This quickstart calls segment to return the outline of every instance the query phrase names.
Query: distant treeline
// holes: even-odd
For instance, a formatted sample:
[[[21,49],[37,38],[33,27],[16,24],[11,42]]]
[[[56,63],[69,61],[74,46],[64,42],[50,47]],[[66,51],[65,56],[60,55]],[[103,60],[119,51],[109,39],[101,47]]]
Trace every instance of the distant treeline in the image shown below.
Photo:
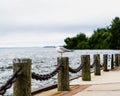
[[[120,49],[120,19],[119,17],[115,17],[111,23],[111,25],[110,25],[105,28],[97,28],[97,30],[95,30],[91,37],[88,38],[86,35],[87,34],[81,33],[81,32],[74,37],[70,38],[71,37],[66,37],[68,38],[64,39],[65,44],[66,43],[65,47],[71,49]]]

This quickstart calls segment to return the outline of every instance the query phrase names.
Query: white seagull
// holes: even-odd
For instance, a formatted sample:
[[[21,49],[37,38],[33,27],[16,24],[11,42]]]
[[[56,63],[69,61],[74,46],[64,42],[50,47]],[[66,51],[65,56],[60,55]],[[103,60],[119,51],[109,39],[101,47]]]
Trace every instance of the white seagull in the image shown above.
[[[63,54],[63,53],[68,52],[73,52],[73,50],[70,50],[65,48],[61,46],[57,46],[56,48],[57,52],[61,54],[61,58]]]

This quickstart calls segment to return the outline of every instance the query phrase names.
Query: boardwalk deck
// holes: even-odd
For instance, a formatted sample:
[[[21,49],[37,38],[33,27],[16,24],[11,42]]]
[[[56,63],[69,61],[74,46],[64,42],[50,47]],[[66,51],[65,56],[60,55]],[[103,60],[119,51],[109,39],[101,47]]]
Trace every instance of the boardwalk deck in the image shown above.
[[[109,93],[109,96],[120,96],[120,87],[117,86],[120,85],[120,75],[119,77],[120,71],[120,67],[116,67],[115,69],[108,72],[104,72],[104,71],[101,72],[101,76],[94,76],[96,75],[92,74],[92,80],[90,81],[82,81],[81,77],[77,79],[71,81],[70,83],[71,91],[65,91],[63,92],[57,91],[57,88],[47,91],[34,95],[35,96],[96,96],[97,92],[99,94],[101,91],[101,96],[108,96],[103,94],[105,94],[109,92],[112,94],[110,95]],[[99,91],[97,90],[98,88],[99,90]],[[94,94],[96,95],[93,95]]]

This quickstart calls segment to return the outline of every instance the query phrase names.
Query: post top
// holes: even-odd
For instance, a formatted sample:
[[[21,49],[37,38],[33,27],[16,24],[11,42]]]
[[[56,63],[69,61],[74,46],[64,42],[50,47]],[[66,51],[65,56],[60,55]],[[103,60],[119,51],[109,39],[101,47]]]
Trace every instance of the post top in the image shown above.
[[[26,63],[32,60],[28,58],[15,58],[14,60],[13,58],[13,63]]]

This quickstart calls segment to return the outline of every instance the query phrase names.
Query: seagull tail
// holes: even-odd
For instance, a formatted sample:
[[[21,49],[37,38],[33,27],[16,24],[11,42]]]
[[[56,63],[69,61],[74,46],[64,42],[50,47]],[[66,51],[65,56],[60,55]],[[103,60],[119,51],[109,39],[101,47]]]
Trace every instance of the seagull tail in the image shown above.
[[[74,50],[70,50],[67,52],[74,52]]]

